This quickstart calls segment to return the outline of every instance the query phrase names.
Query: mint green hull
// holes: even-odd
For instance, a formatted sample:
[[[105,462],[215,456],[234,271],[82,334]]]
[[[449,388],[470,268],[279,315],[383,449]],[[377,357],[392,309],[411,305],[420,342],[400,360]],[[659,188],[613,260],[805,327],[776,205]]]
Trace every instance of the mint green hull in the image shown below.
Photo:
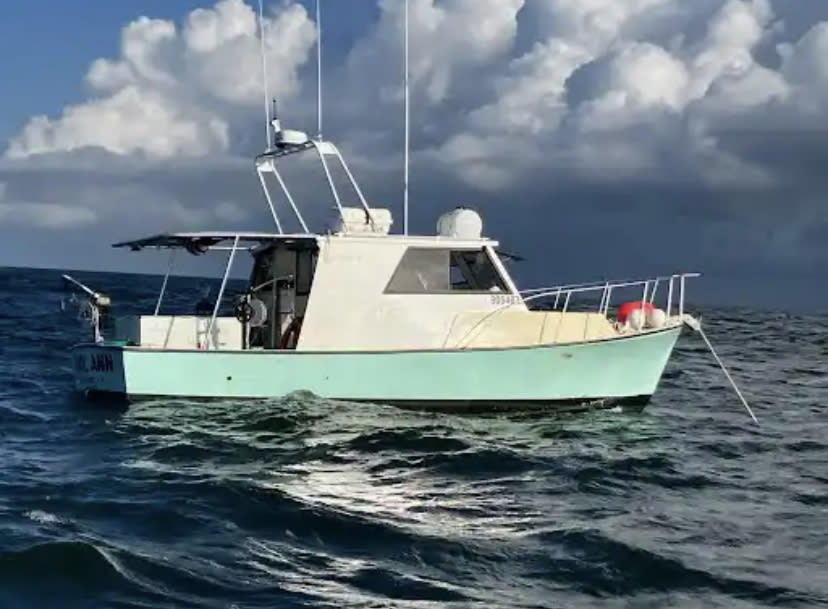
[[[626,338],[576,344],[503,349],[382,352],[215,351],[187,351],[157,350],[117,346],[79,345],[73,348],[77,390],[121,394],[131,397],[162,396],[229,398],[272,398],[303,390],[325,398],[386,402],[449,403],[538,402],[580,401],[649,397],[654,393],[682,328],[678,327]]]

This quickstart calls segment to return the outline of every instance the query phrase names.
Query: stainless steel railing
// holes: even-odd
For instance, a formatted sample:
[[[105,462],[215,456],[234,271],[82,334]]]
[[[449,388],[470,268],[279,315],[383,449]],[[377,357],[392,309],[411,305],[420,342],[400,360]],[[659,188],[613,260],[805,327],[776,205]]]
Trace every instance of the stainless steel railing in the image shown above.
[[[607,281],[565,285],[525,290],[520,292],[525,303],[555,298],[551,310],[565,312],[570,308],[573,295],[592,294],[596,295],[600,292],[601,297],[598,307],[598,313],[607,315],[612,301],[613,294],[624,288],[642,287],[641,301],[656,306],[656,298],[659,288],[663,285],[667,284],[667,292],[664,301],[664,310],[668,318],[672,316],[675,306],[680,317],[684,315],[687,279],[701,277],[700,273],[684,273],[645,279]],[[679,292],[676,297],[676,286]]]

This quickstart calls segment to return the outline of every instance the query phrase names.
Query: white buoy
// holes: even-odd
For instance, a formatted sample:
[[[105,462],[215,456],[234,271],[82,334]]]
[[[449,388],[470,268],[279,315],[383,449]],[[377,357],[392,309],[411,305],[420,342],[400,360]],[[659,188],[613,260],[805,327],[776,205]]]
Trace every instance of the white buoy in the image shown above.
[[[659,308],[655,308],[647,312],[646,317],[646,324],[648,328],[655,329],[663,328],[666,324],[667,318],[665,311]]]
[[[644,327],[646,319],[644,312],[639,308],[638,308],[631,311],[627,317],[627,323],[630,328],[634,331],[640,331]]]

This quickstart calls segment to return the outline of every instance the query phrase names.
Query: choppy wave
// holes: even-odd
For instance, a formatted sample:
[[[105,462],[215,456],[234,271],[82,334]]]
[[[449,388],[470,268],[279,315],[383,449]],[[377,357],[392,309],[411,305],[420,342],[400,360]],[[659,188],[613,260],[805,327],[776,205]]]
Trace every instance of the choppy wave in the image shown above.
[[[49,284],[58,274],[45,274],[15,292],[15,309],[0,288],[0,331],[5,335],[0,368],[0,607],[591,607],[828,607],[828,533],[824,524],[828,505],[828,319],[747,312],[705,312],[707,330],[754,406],[762,427],[753,426],[700,341],[683,337],[653,402],[642,412],[594,412],[576,416],[432,415],[382,406],[330,402],[302,393],[268,403],[153,401],[125,409],[73,400],[65,349],[77,332],[58,315],[40,315],[33,324],[20,324],[15,310],[50,311],[57,296]],[[105,276],[115,298],[152,300],[153,278]],[[24,280],[4,270],[7,286]]]

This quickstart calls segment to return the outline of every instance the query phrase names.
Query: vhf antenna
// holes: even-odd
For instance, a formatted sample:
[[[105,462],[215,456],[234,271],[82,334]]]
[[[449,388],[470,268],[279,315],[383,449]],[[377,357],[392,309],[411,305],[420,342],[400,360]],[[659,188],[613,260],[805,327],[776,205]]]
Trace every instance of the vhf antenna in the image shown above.
[[[259,0],[260,41],[264,92],[264,102],[266,117],[266,145],[265,150],[269,150],[271,146],[270,135],[271,120],[270,109],[266,52],[264,13],[263,0]]]
[[[404,9],[404,121],[405,125],[404,162],[404,182],[403,205],[403,222],[404,234],[408,236],[409,196],[409,173],[410,117],[409,90],[409,1],[405,0]]]
[[[317,37],[317,139],[322,142],[322,64],[322,41],[321,5],[321,0],[316,0],[316,15]]]

